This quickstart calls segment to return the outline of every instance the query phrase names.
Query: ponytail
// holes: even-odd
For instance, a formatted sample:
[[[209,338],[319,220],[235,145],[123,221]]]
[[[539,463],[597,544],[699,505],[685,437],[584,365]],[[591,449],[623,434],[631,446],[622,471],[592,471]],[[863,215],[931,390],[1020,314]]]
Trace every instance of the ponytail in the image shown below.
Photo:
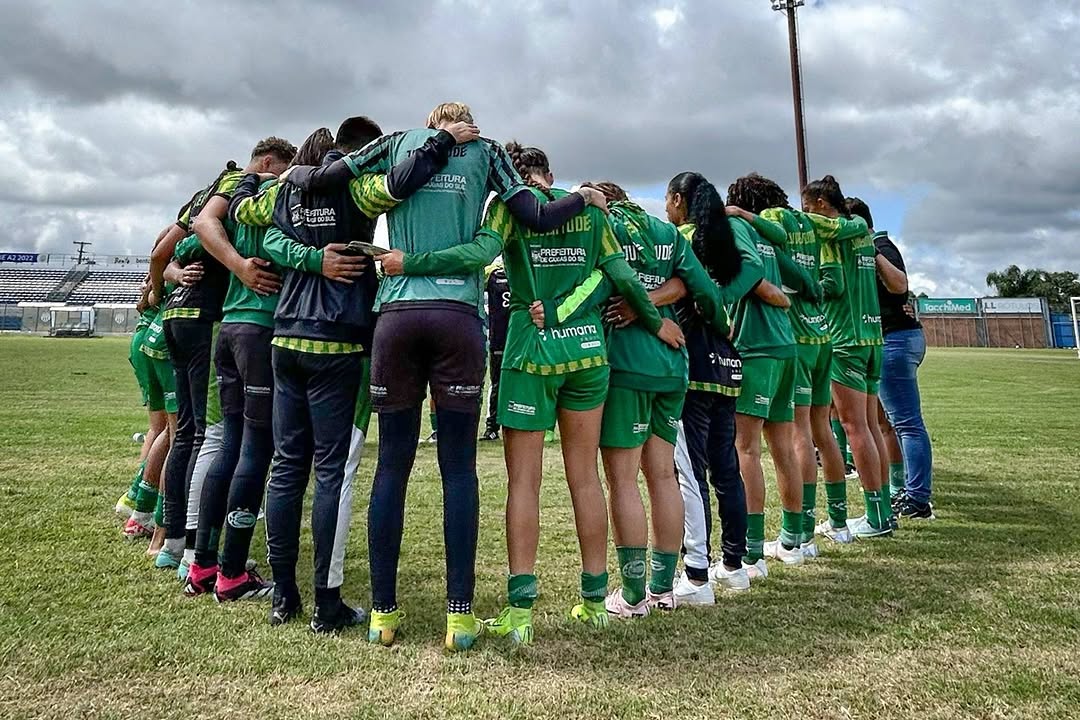
[[[851,217],[847,207],[846,200],[837,180],[831,175],[827,175],[820,180],[809,182],[803,191],[803,197],[823,200],[846,219]]]
[[[688,212],[688,221],[696,225],[692,241],[692,248],[712,278],[722,285],[727,285],[737,276],[741,269],[742,260],[735,243],[734,235],[727,217],[724,203],[716,189],[704,176],[693,172],[684,172],[672,179],[667,190],[668,194],[679,194],[684,198]]]
[[[545,153],[538,148],[523,146],[514,139],[504,145],[514,167],[520,175],[525,184],[541,191],[549,200],[554,199],[553,193],[547,188],[538,183],[532,178],[532,174],[546,174],[550,172],[549,162]]]

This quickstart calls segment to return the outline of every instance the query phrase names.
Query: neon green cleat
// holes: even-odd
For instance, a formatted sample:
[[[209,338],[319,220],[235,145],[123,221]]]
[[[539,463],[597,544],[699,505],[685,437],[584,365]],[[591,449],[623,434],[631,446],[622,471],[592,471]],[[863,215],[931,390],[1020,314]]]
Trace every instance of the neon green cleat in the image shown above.
[[[447,630],[445,640],[445,646],[448,651],[453,652],[465,651],[471,649],[477,638],[484,632],[485,624],[476,618],[474,613],[447,613]]]
[[[394,643],[402,622],[406,615],[402,610],[398,609],[388,613],[382,613],[373,610],[370,615],[368,634],[368,642],[388,647]]]
[[[609,623],[609,615],[603,600],[596,601],[590,600],[584,600],[583,602],[573,607],[570,614],[572,618],[593,627],[602,629],[607,627]]]
[[[135,501],[128,497],[126,493],[120,497],[115,506],[115,512],[122,517],[126,519],[129,519],[135,510]]]
[[[531,645],[533,640],[532,609],[506,606],[495,619],[484,621],[489,630],[496,635],[502,637],[507,635],[514,644],[526,646]]]

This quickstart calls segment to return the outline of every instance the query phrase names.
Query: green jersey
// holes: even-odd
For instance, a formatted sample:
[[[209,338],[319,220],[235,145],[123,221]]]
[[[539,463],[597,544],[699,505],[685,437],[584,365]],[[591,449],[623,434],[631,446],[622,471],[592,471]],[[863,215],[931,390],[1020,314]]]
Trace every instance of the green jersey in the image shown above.
[[[748,223],[740,218],[732,217],[729,221],[742,262],[741,271],[723,291],[734,304],[732,314],[735,331],[734,344],[743,358],[765,357],[781,359],[795,357],[795,341],[787,310],[765,303],[752,292],[763,279],[779,287],[783,285],[775,248],[768,242]]]
[[[231,275],[223,306],[223,315],[222,322],[229,323],[243,322],[256,324],[266,327],[273,327],[274,323],[273,313],[277,306],[278,294],[260,295],[243,284],[236,275]],[[262,252],[263,239],[267,228],[254,225],[237,224],[235,231],[229,236],[237,253],[245,258],[258,257],[267,259]],[[269,180],[260,185],[260,191],[277,184],[277,180]],[[271,266],[270,270],[280,274],[280,269]]]
[[[170,359],[169,349],[165,338],[163,322],[164,307],[150,308],[145,314],[150,314],[148,325],[143,333],[140,351],[152,358],[164,360]]]
[[[825,311],[835,347],[882,345],[882,338],[875,263],[876,249],[863,218],[830,218],[815,214],[807,214],[821,245],[821,269],[826,294]]]
[[[726,334],[728,330],[726,315],[718,288],[708,275],[685,238],[675,226],[652,216],[632,202],[617,202],[610,205],[612,223],[628,263],[635,270],[642,285],[651,292],[675,276],[682,278],[706,319],[719,333]],[[613,385],[657,392],[685,390],[688,380],[688,356],[685,348],[673,349],[637,322],[624,328],[611,328],[607,334]],[[658,308],[662,317],[677,321],[675,304]]]
[[[407,254],[435,252],[472,242],[481,223],[485,203],[492,191],[503,201],[526,188],[503,147],[495,142],[483,139],[455,146],[445,168],[405,202],[387,213],[390,246]],[[377,312],[383,304],[434,300],[455,301],[474,306],[479,314],[483,314],[484,278],[482,268],[462,275],[404,275],[385,278],[381,284],[374,308]],[[433,129],[417,129],[385,136],[344,159],[356,177],[371,172],[388,172],[440,131]]]
[[[813,278],[820,278],[820,243],[809,218],[802,212],[785,208],[771,208],[762,212],[760,216],[779,225],[784,229],[786,237],[782,249]],[[829,327],[824,310],[820,305],[812,302],[803,294],[791,295],[792,305],[788,312],[796,342],[800,344],[824,344],[830,341]]]

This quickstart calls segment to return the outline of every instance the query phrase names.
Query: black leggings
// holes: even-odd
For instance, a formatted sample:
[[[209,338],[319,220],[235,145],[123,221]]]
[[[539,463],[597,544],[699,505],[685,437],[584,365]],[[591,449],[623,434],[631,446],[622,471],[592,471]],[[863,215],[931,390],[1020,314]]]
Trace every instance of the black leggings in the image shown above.
[[[374,609],[385,612],[397,606],[396,584],[403,529],[406,488],[415,457],[419,435],[421,407],[379,413],[379,456],[370,499],[368,518],[368,543]],[[479,515],[479,506],[476,468],[476,441],[479,418],[479,407],[473,414],[436,407],[439,431],[438,460],[442,476],[444,509],[443,525],[446,556],[447,600],[471,603],[475,587],[475,562]]]

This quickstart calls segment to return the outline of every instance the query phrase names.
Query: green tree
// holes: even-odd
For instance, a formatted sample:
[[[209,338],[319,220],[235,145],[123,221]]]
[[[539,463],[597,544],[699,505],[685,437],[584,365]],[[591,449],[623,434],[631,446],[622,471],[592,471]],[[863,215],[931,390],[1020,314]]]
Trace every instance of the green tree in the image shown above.
[[[1080,275],[1071,271],[1050,272],[1039,269],[1022,269],[1015,265],[1011,265],[1003,270],[989,273],[986,278],[987,284],[995,289],[999,297],[1045,297],[1052,311],[1065,312],[1069,310],[1070,298],[1080,296]]]

